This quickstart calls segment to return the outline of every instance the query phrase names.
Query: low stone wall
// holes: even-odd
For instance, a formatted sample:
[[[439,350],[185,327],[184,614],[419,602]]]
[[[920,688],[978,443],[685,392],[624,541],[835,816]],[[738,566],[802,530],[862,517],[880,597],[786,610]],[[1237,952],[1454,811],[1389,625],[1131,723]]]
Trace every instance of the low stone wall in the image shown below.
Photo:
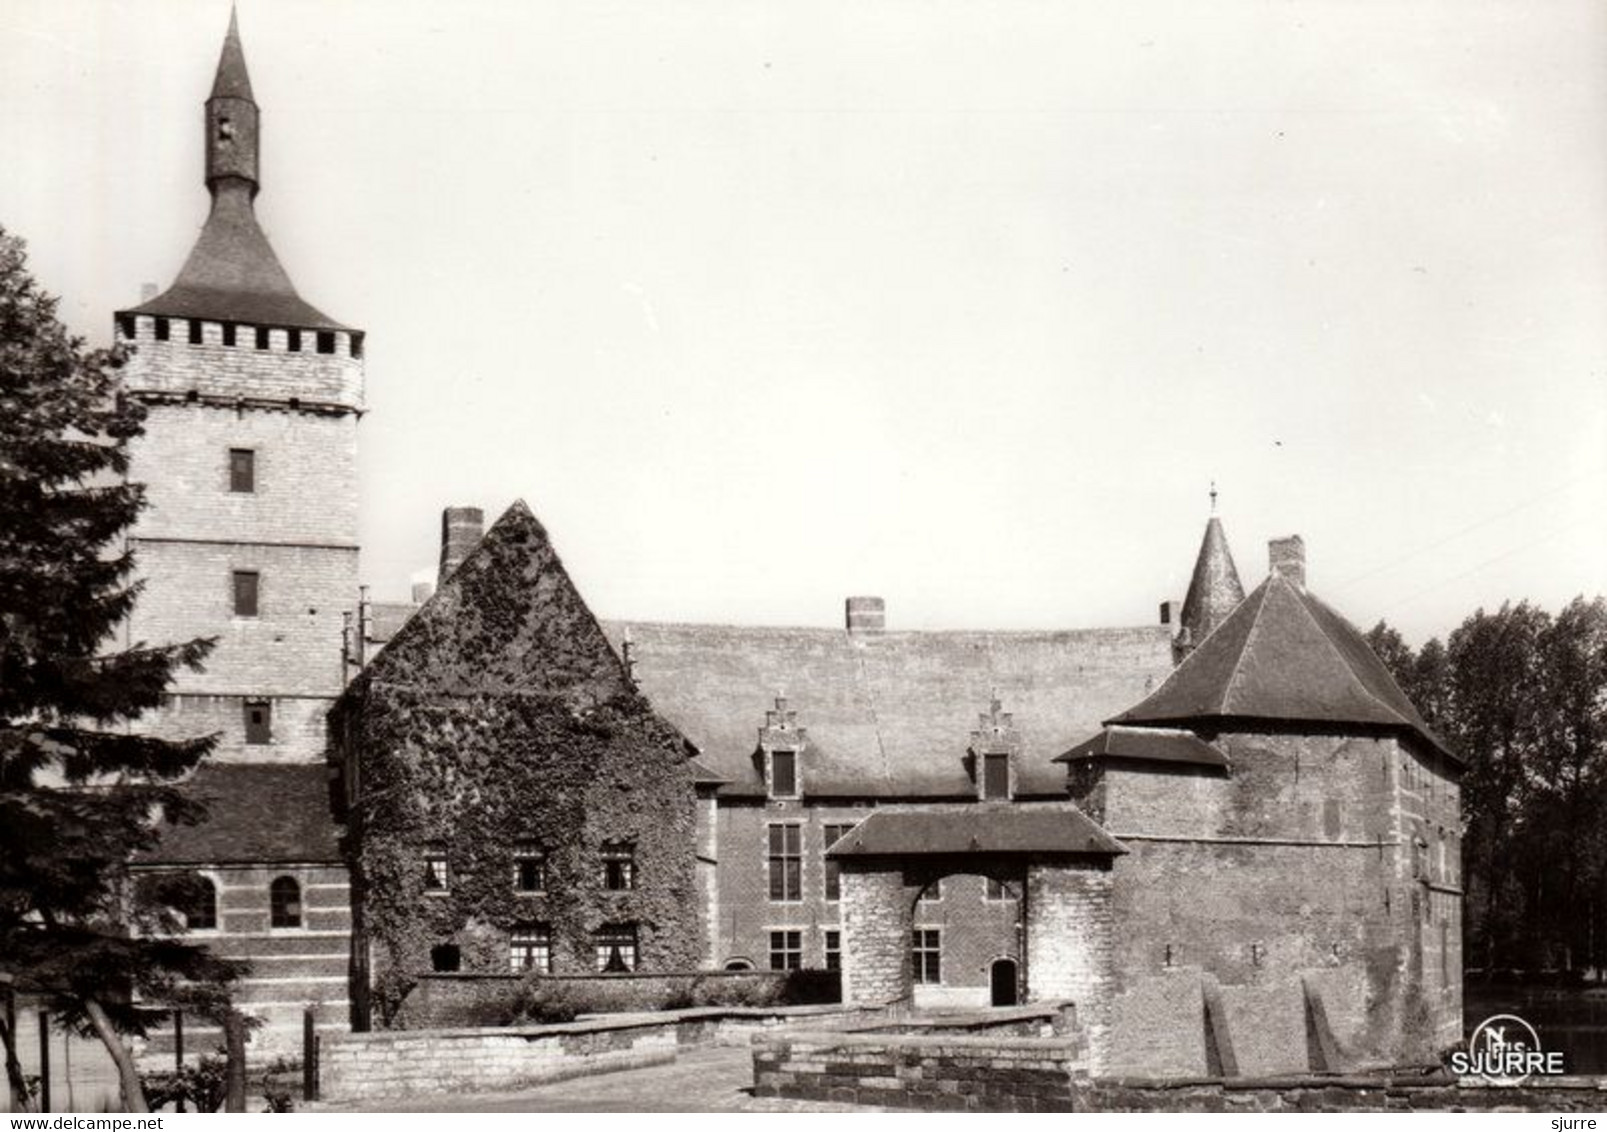
[[[1069,1111],[1073,1081],[1087,1074],[1086,1050],[1079,1034],[1040,1038],[867,1033],[836,1033],[813,1035],[793,1032],[755,1037],[753,1056],[755,1095],[923,1110],[1016,1112]]]
[[[739,1042],[764,1029],[853,1026],[870,1020],[870,1014],[827,1005],[778,1008],[710,1008],[609,1016],[546,1026],[391,1031],[325,1036],[321,1053],[320,1092],[323,1099],[334,1104],[422,1092],[500,1091],[672,1061],[681,1049],[709,1044]]]
[[[1077,1032],[1077,1017],[1074,1003],[1042,1003],[1012,1008],[994,1008],[950,1014],[927,1014],[890,1010],[861,1025],[844,1027],[842,1032],[893,1035],[1021,1037],[1059,1037]]]
[[[1443,1078],[1305,1077],[1276,1080],[1196,1080],[1164,1081],[1111,1079],[1077,1082],[1071,1098],[1075,1112],[1300,1112],[1509,1111],[1592,1112],[1607,1111],[1607,1078],[1555,1078],[1515,1087],[1496,1087],[1473,1080],[1454,1081]]]
[[[828,1003],[837,1001],[837,983],[825,972],[699,971],[689,972],[531,976],[532,988],[559,1003],[577,1006],[580,1014],[654,1011],[712,1006],[751,1007]],[[520,1001],[528,995],[525,976],[507,974],[421,973],[391,1023],[393,1029],[408,1030],[507,1025],[514,1023]]]

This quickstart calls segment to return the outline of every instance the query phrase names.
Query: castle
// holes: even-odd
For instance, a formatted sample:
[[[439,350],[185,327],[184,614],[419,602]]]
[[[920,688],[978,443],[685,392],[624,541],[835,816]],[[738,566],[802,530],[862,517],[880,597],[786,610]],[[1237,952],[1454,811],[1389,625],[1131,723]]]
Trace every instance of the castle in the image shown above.
[[[692,969],[838,969],[847,1002],[944,1007],[1072,999],[1099,1071],[1148,1075],[1244,1074],[1427,1061],[1461,1037],[1459,760],[1425,725],[1351,624],[1308,591],[1299,539],[1274,543],[1268,579],[1245,596],[1219,520],[1209,520],[1181,616],[1138,628],[1023,632],[898,632],[879,598],[849,598],[840,630],[600,622],[532,511],[518,503],[482,533],[476,510],[447,512],[439,587],[414,604],[358,608],[355,443],[363,405],[362,337],[299,299],[255,220],[259,116],[232,21],[206,112],[209,220],[175,285],[116,318],[120,336],[138,347],[127,385],[151,410],[129,474],[148,484],[152,506],[133,533],[147,585],[129,639],[222,638],[206,673],[183,675],[149,727],[166,734],[222,733],[222,746],[189,786],[212,810],[206,825],[173,830],[139,868],[195,872],[211,881],[214,898],[185,910],[193,933],[253,965],[241,1001],[282,1037],[311,1005],[325,1024],[386,1025],[419,977],[476,971],[614,975]],[[347,655],[382,646],[348,682]]]

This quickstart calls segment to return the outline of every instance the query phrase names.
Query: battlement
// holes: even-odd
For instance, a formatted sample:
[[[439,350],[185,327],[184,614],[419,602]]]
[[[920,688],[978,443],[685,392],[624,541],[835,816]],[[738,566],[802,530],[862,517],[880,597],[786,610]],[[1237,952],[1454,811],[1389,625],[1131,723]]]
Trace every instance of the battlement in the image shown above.
[[[131,392],[169,398],[234,404],[249,403],[339,413],[364,411],[364,333],[345,329],[310,329],[120,312],[116,317],[117,339],[136,347],[136,353],[125,370],[125,383]]]

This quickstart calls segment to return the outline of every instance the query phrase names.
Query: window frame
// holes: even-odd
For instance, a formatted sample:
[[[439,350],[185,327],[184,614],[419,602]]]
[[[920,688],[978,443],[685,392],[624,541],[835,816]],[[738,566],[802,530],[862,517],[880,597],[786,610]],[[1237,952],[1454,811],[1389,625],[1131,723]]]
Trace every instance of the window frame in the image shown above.
[[[261,618],[261,572],[257,570],[231,570],[231,600],[232,616],[236,618]],[[249,602],[243,601],[242,581],[250,579]],[[248,605],[250,609],[243,609],[242,605]]]
[[[306,930],[307,915],[303,897],[303,887],[298,878],[287,874],[281,874],[273,879],[269,887],[269,927],[271,931],[291,931]],[[293,900],[284,897],[286,884],[293,895]]]
[[[256,494],[256,489],[256,449],[245,447],[230,447],[228,451],[228,489],[230,494]]]
[[[176,909],[185,925],[185,934],[217,934],[222,930],[220,926],[219,886],[213,877],[205,873],[192,872],[185,875],[190,882],[199,882],[206,885],[207,896],[205,904],[208,914],[209,922],[199,925],[193,922],[190,907]]]
[[[611,892],[633,891],[636,887],[638,879],[635,856],[635,843],[628,841],[604,842],[599,853],[600,875],[603,890]]]
[[[594,968],[597,973],[633,973],[640,969],[640,931],[635,922],[616,924],[606,924],[591,934],[594,951]],[[621,956],[625,972],[610,972],[606,969],[612,963],[613,955],[605,953],[605,948],[616,950],[622,947],[629,947],[629,957]]]
[[[830,904],[841,900],[841,863],[825,856],[829,848],[853,829],[857,822],[840,823],[836,822],[822,823],[822,843],[821,850],[823,866],[824,888],[824,899]]]
[[[444,896],[451,892],[451,870],[449,856],[445,847],[431,846],[426,848],[421,858],[423,866],[422,893],[431,896]]]
[[[248,746],[258,746],[271,745],[273,741],[273,717],[271,700],[247,698],[242,701],[242,720],[244,732],[244,744]],[[260,723],[254,721],[253,714],[261,712]]]
[[[803,929],[795,927],[768,928],[768,950],[769,970],[775,971],[803,970]]]
[[[829,971],[841,971],[841,928],[823,930],[823,958],[824,968]]]
[[[766,824],[766,870],[768,899],[773,903],[801,903],[804,898],[803,865],[803,826],[801,822],[771,822]],[[780,833],[780,845],[778,850],[777,837]],[[793,842],[789,845],[789,833]]]
[[[1008,752],[985,752],[981,757],[981,775],[980,792],[982,801],[1012,801],[1013,793],[1011,787],[1011,759]],[[994,768],[1002,768],[1002,789],[995,790]]]
[[[513,871],[513,889],[516,894],[523,896],[545,895],[548,891],[550,880],[548,869],[548,854],[535,843],[521,843],[516,845],[512,855]],[[526,866],[534,866],[537,884],[533,887],[529,887],[524,884]]]
[[[517,974],[533,973],[548,975],[552,974],[552,927],[545,923],[517,924],[509,933],[509,959],[510,971]]]
[[[942,932],[941,928],[921,926],[913,928],[911,944],[911,975],[913,985],[942,986]]]
[[[798,751],[790,748],[782,748],[769,750],[770,776],[770,798],[782,800],[795,800],[801,797]],[[786,789],[782,788],[780,767],[784,764],[787,769],[788,784]]]

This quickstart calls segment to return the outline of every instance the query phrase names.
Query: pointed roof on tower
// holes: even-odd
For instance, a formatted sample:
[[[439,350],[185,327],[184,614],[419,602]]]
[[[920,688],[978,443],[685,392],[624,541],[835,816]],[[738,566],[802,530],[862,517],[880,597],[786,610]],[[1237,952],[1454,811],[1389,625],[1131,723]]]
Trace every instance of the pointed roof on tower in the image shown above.
[[[171,289],[127,313],[312,329],[348,329],[301,299],[255,217],[253,201],[260,187],[258,170],[259,110],[254,99],[235,15],[232,11],[212,89],[206,104],[206,184],[212,196],[212,207],[202,231]]]
[[[1187,634],[1183,647],[1197,647],[1244,599],[1244,592],[1219,518],[1215,513],[1217,492],[1213,483],[1211,492],[1212,510],[1198,554],[1180,618],[1181,627]]]
[[[248,72],[238,30],[237,11],[232,6],[230,22],[221,53],[210,98],[237,98],[249,101],[254,101]]]

